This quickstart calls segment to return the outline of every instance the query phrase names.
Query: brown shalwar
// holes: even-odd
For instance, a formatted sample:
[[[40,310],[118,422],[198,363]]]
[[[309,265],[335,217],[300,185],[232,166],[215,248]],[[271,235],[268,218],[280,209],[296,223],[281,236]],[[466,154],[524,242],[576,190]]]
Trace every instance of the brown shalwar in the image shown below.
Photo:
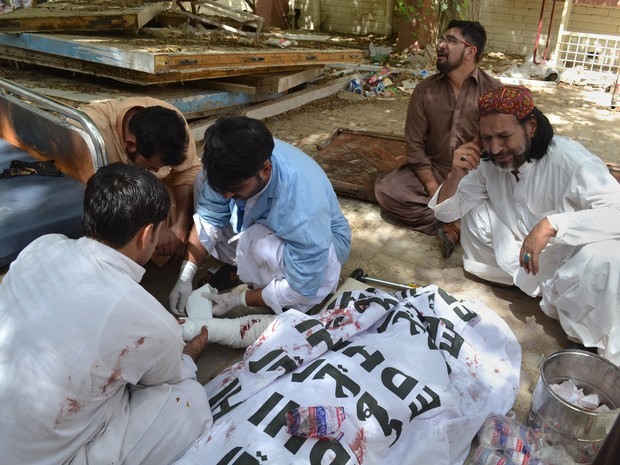
[[[473,140],[478,134],[479,128],[477,103],[480,97],[489,90],[501,85],[500,81],[492,77],[477,67],[469,78],[465,80],[457,98],[449,79],[444,73],[438,73],[425,79],[415,88],[409,103],[405,128],[405,135],[407,151],[407,163],[393,171],[379,176],[375,185],[375,194],[378,202],[383,209],[396,217],[410,228],[430,235],[435,233],[436,221],[433,212],[428,206],[430,198],[423,184],[414,171],[420,169],[430,169],[439,183],[443,182],[451,169],[453,150],[462,144]]]

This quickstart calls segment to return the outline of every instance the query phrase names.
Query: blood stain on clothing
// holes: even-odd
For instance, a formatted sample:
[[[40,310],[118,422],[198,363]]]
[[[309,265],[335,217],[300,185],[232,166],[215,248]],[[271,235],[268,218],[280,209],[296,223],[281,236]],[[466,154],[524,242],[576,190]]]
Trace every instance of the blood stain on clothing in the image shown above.
[[[346,314],[350,314],[350,309],[346,307],[337,308],[323,312],[321,316],[320,315],[319,320],[324,326],[338,316]]]
[[[479,365],[479,361],[477,357],[477,354],[474,354],[474,358],[472,360],[470,357],[466,357],[466,363],[471,369],[474,364],[477,365],[475,366]]]
[[[66,398],[59,406],[59,413],[55,421],[55,427],[58,427],[62,418],[70,416],[78,413],[82,410],[83,406],[78,400],[70,398]]]
[[[114,369],[101,389],[101,393],[105,394],[112,385],[122,377],[121,362],[122,358],[128,354],[131,349],[129,346],[125,346],[120,353]],[[144,344],[145,338],[144,336],[134,341],[133,346],[134,349]]]
[[[360,428],[355,435],[353,442],[349,444],[359,464],[362,465],[364,461],[365,457],[367,453],[365,432],[363,428]]]
[[[224,444],[227,444],[232,438],[236,430],[236,426],[234,425],[233,425],[226,431],[225,435],[225,439]]]
[[[104,385],[101,390],[104,395],[110,387],[118,380],[121,378],[121,374],[122,374],[119,363],[117,365]]]
[[[360,313],[348,307],[340,307],[327,312],[319,319],[324,326],[327,327],[338,317],[343,317],[334,328],[341,327],[352,324],[356,327],[357,330],[361,330],[361,326],[358,321],[357,317],[354,317],[353,312],[357,314]]]

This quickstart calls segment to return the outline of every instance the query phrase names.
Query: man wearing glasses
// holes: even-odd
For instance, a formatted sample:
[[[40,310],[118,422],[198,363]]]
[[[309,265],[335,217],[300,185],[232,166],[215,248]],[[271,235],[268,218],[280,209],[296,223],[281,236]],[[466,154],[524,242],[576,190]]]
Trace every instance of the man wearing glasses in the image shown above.
[[[460,238],[460,226],[459,222],[444,224],[437,221],[428,203],[452,168],[452,154],[456,148],[477,136],[479,131],[477,101],[484,93],[501,85],[499,81],[489,75],[477,66],[486,44],[486,33],[480,22],[452,20],[439,43],[436,65],[439,72],[422,81],[415,89],[409,103],[405,128],[407,163],[393,171],[378,177],[375,187],[376,198],[382,209],[384,219],[394,219],[399,223],[426,234],[437,234],[442,257],[449,258]]]
[[[238,306],[269,307],[277,314],[288,308],[306,312],[336,289],[342,264],[347,260],[350,251],[351,233],[348,223],[342,212],[330,181],[317,163],[297,148],[274,138],[262,121],[237,115],[220,119],[206,131],[203,164],[206,180],[199,189],[193,229],[190,234],[186,256],[177,282],[170,295],[170,308],[174,314],[181,316],[192,291],[192,278],[209,253],[222,262],[237,265],[240,280],[249,286],[251,290],[208,295],[213,302],[213,316],[222,316]]]

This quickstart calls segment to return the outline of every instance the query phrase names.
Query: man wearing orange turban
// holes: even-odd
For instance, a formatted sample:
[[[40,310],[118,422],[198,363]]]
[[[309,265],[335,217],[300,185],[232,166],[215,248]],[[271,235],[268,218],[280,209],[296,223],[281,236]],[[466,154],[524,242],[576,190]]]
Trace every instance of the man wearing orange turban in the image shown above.
[[[599,354],[616,364],[620,363],[620,215],[620,187],[603,162],[577,142],[554,134],[548,119],[535,105],[530,89],[519,86],[504,86],[488,92],[479,99],[480,138],[461,146],[454,151],[452,170],[429,204],[440,221],[462,220],[462,243],[465,270],[485,280],[516,286],[531,296],[542,296],[540,306],[546,314],[559,320],[570,340],[598,350]]]

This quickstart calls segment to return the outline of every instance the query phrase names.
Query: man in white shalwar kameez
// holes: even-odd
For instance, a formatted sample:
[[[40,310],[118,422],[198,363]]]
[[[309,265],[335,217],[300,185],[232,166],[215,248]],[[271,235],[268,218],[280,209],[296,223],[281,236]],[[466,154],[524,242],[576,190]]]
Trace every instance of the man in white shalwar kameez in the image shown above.
[[[142,265],[148,261],[156,247],[161,226],[168,214],[170,203],[164,186],[152,173],[133,164],[117,163],[100,168],[87,184],[82,222],[84,237],[74,240],[55,234],[43,236],[28,246],[12,264],[0,287],[0,462],[8,464],[126,464],[170,464],[211,427],[212,417],[204,389],[196,380],[196,360],[207,344],[207,330],[185,345],[181,337],[181,326],[169,312],[139,284],[145,271]]]
[[[452,171],[430,203],[438,219],[447,222],[462,218],[462,238],[464,267],[466,271],[489,281],[517,286],[531,296],[542,296],[540,307],[548,315],[559,320],[570,340],[597,349],[599,354],[619,365],[620,361],[620,186],[602,161],[576,142],[553,134],[553,130],[547,118],[536,108],[530,90],[519,86],[504,86],[485,94],[479,101],[481,139],[464,144],[454,151]]]

